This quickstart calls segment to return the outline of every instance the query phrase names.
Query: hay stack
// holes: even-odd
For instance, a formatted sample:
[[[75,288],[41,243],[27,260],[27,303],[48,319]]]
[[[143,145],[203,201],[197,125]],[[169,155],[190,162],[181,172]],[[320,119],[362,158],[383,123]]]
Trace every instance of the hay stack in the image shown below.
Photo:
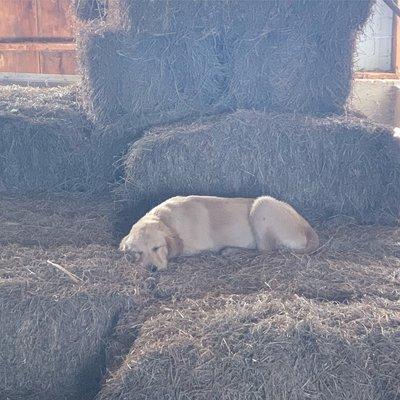
[[[138,134],[137,130],[123,123],[107,128],[112,130],[112,134],[106,129],[95,128],[82,112],[81,107],[76,98],[77,87],[39,88],[29,88],[14,86],[0,87],[0,191],[25,192],[58,192],[62,191],[79,192],[108,192],[118,175],[113,165],[121,156],[127,146]]]
[[[127,19],[131,28],[123,30],[112,29],[99,31],[98,27],[88,27],[82,30],[79,36],[80,59],[84,80],[84,100],[88,111],[97,123],[115,122],[124,116],[137,128],[147,127],[155,124],[176,121],[193,116],[216,112],[220,109],[218,102],[224,89],[224,76],[218,53],[219,39],[216,31],[209,29],[206,33],[204,27],[209,26],[215,7],[211,3],[186,1],[160,2],[135,1],[128,4],[121,2],[120,8]],[[120,20],[116,19],[118,25],[120,29]]]
[[[137,273],[127,261],[119,256],[114,247],[110,247],[110,225],[95,213],[105,213],[105,205],[84,197],[44,199],[15,198],[9,197],[0,199],[0,294],[0,398],[26,400],[62,400],[91,399],[99,389],[107,360],[108,346],[112,346],[114,327],[126,311],[130,310],[132,318],[137,314],[138,301],[137,290]],[[49,260],[60,265],[75,276],[77,281],[47,262]]]
[[[2,356],[0,364],[0,399],[78,399],[91,398],[99,389],[101,378],[105,372],[106,356],[106,349],[114,328],[121,314],[135,306],[134,293],[134,275],[129,276],[130,267],[125,264],[125,275],[122,271],[124,265],[111,248],[103,245],[92,245],[81,248],[75,248],[66,246],[45,250],[35,247],[26,247],[15,245],[4,245],[1,251],[0,280],[0,351]],[[57,263],[71,272],[80,280],[76,283],[71,278],[46,261]]]
[[[138,337],[122,365],[104,384],[98,396],[100,400],[181,398],[199,400],[289,399],[305,400],[311,398],[323,400],[350,399],[359,400],[383,400],[397,397],[400,374],[400,335],[399,246],[400,228],[354,226],[351,222],[338,219],[317,227],[323,246],[318,253],[310,257],[299,257],[283,253],[271,256],[245,251],[227,257],[211,254],[177,260],[159,278],[158,286],[154,293],[156,299],[162,299],[161,306],[151,311],[139,330]],[[117,329],[128,337],[130,330],[137,327],[137,319],[126,321]]]
[[[400,305],[373,299],[368,299],[355,305],[324,304],[296,297],[280,297],[265,293],[257,296],[232,296],[192,301],[153,317],[142,326],[139,338],[121,368],[106,384],[98,396],[99,400],[180,398],[193,400],[292,399],[303,400],[311,398],[326,400],[348,399],[357,400],[382,400],[396,397],[398,393],[399,365],[400,358],[398,329],[400,322]]]
[[[48,190],[59,191],[67,189],[78,190],[82,189],[81,183],[86,175],[85,166],[81,151],[86,148],[92,126],[76,107],[76,87],[70,87],[43,89],[12,86],[0,88],[0,186],[2,190],[21,191],[37,191]]]
[[[151,292],[145,285],[146,274],[123,257],[111,245],[110,226],[104,216],[112,211],[111,205],[83,197],[43,199],[8,198],[0,200],[0,352],[0,399],[54,399],[71,400],[92,398],[98,391],[100,399],[143,398],[165,398],[173,393],[192,399],[234,398],[240,400],[250,393],[275,394],[274,398],[287,398],[289,390],[302,400],[312,393],[318,398],[385,399],[395,396],[399,377],[398,328],[400,321],[399,299],[399,228],[354,226],[350,221],[336,220],[317,227],[323,248],[311,257],[298,257],[284,252],[271,256],[245,250],[229,256],[210,254],[173,260],[169,269],[154,276],[155,288]],[[75,275],[78,283],[46,261],[56,262]]]
[[[136,127],[145,127],[239,108],[272,108],[284,111],[296,111],[312,113],[341,112],[350,91],[352,57],[355,35],[369,15],[372,1],[362,0],[347,2],[331,0],[322,2],[298,0],[241,2],[237,0],[215,1],[198,1],[178,0],[168,1],[120,0],[111,6],[122,17],[110,19],[99,31],[99,26],[81,30],[79,43],[81,65],[85,81],[83,96],[88,110],[94,120],[103,123],[114,122],[121,118],[129,118]]]
[[[0,116],[1,133],[0,138],[0,185],[3,190],[18,191],[40,191],[44,190],[59,191],[68,189],[77,190],[82,190],[82,179],[86,175],[85,166],[81,156],[80,149],[86,146],[84,137],[80,137],[78,141],[71,138],[69,130],[61,121],[47,122],[37,122],[18,116],[10,116],[4,117]]]
[[[354,117],[339,117],[319,118],[254,111],[238,111],[234,113],[212,118],[196,123],[155,129],[133,144],[125,159],[126,182],[119,190],[130,209],[126,210],[130,222],[158,203],[171,196],[195,194],[206,195],[254,197],[265,194],[274,196],[290,203],[312,219],[316,217],[327,219],[337,214],[348,215],[363,223],[379,222],[396,223],[399,218],[400,179],[399,149],[391,130]]]

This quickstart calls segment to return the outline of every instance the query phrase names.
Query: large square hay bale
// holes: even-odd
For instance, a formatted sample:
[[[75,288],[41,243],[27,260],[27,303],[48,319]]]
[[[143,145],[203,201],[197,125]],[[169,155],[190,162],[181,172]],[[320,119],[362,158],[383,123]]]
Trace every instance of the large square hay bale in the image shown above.
[[[161,307],[153,308],[139,328],[138,337],[121,365],[104,384],[98,397],[102,400],[179,398],[197,400],[297,399],[342,400],[380,400],[397,398],[400,373],[400,334],[399,245],[400,227],[360,226],[340,218],[315,226],[321,238],[322,247],[315,255],[302,257],[286,253],[267,255],[244,250],[228,256],[207,253],[194,257],[183,257],[172,262],[168,269],[160,273],[155,298],[162,299]],[[119,327],[121,337],[138,324],[134,318]]]
[[[0,191],[23,192],[60,192],[64,191],[77,192],[108,192],[114,181],[116,172],[113,163],[120,158],[127,145],[138,135],[137,130],[124,124],[112,127],[112,134],[106,130],[96,129],[83,112],[76,98],[76,86],[49,88],[30,88],[15,86],[0,87]]]
[[[339,214],[350,216],[363,223],[380,222],[397,223],[399,219],[400,177],[400,149],[391,129],[353,117],[338,117],[322,118],[257,111],[239,111],[186,125],[175,125],[153,130],[132,145],[125,158],[125,182],[121,185],[120,192],[128,207],[126,218],[131,222],[156,204],[171,196],[195,194],[204,195],[256,197],[262,195],[271,195],[288,202],[310,218],[320,217],[326,219]]]
[[[140,399],[243,400],[247,399],[304,400],[312,398],[320,400],[376,400],[395,399],[398,393],[400,350],[400,337],[398,331],[400,320],[400,305],[379,299],[368,298],[356,304],[322,303],[293,296],[278,296],[269,292],[257,295],[239,296],[225,296],[200,300],[192,300],[164,311],[144,323],[138,339],[121,367],[103,387],[97,399],[103,400]]]
[[[119,14],[120,18],[110,18],[106,24],[82,29],[79,42],[81,66],[85,79],[83,94],[87,108],[96,121],[107,123],[123,118],[131,119],[135,126],[140,127],[216,113],[226,109],[264,107],[282,110],[315,113],[341,112],[350,91],[352,71],[352,58],[355,36],[366,20],[373,2],[369,0],[344,1],[258,0],[247,2],[235,0],[208,1],[178,0],[166,1],[120,0],[110,5],[114,15]]]
[[[107,211],[104,202],[92,201],[87,197],[25,198],[8,196],[0,200],[0,400],[63,400],[92,399],[100,387],[108,359],[108,346],[114,347],[112,337],[116,324],[126,311],[130,310],[132,318],[136,315],[138,307],[137,282],[137,273],[125,259],[121,258],[111,243],[110,225],[104,217],[111,208],[109,202]],[[57,264],[66,270],[57,269]]]

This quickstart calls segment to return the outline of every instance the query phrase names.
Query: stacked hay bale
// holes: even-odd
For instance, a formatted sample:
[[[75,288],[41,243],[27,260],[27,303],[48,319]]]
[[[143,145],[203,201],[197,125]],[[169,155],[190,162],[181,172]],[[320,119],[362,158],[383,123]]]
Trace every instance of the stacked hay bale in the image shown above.
[[[178,121],[191,116],[216,112],[223,92],[225,79],[218,49],[221,44],[214,15],[220,6],[220,2],[164,1],[149,2],[141,0],[120,4],[120,9],[124,11],[125,30],[116,30],[114,26],[99,34],[98,27],[91,26],[81,32],[79,39],[81,52],[80,59],[84,77],[84,99],[89,113],[96,122],[105,123],[115,122],[124,117],[136,127],[140,128],[170,121]],[[118,19],[113,23],[121,24]]]
[[[86,197],[63,197],[34,199],[8,196],[0,198],[0,373],[0,399],[61,400],[92,399],[100,387],[101,380],[106,368],[108,346],[112,346],[112,337],[115,326],[123,313],[129,310],[132,317],[136,316],[139,305],[137,293],[137,274],[110,244],[110,226],[104,217],[110,208],[109,203],[94,201]]]
[[[161,274],[157,290],[157,298],[163,298],[163,306],[153,311],[139,329],[138,337],[122,364],[104,384],[98,397],[101,400],[186,398],[195,400],[222,399],[305,399],[314,398],[323,400],[348,399],[370,400],[395,398],[398,392],[400,349],[400,306],[399,277],[398,273],[400,228],[366,227],[329,223],[318,229],[325,246],[317,255],[301,258],[286,254],[270,256],[250,253],[246,251],[227,257],[205,254],[200,257],[186,258],[173,263],[170,269]],[[136,321],[125,321],[120,330],[135,327]]]
[[[123,201],[128,207],[121,212],[131,214],[130,223],[158,202],[169,196],[179,194],[240,195],[253,196],[269,194],[290,202],[311,217],[316,216],[327,218],[338,213],[349,215],[364,223],[377,222],[397,223],[399,218],[398,194],[400,172],[396,144],[389,129],[372,125],[345,115],[344,108],[351,87],[353,50],[356,33],[363,26],[370,12],[372,1],[259,1],[245,2],[230,0],[218,2],[160,1],[153,2],[120,0],[118,4],[123,15],[123,29],[116,30],[109,26],[100,36],[99,31],[81,34],[81,54],[83,69],[87,77],[84,93],[91,117],[100,123],[123,122],[137,127],[139,136],[145,127],[175,123],[172,127],[153,130],[133,145],[125,157],[125,183],[119,191]],[[333,113],[342,114],[340,118],[325,118]],[[238,109],[255,109],[259,111],[234,111]]]
[[[83,112],[77,97],[77,86],[50,88],[31,88],[15,86],[2,86],[0,90],[0,191],[25,193],[50,192],[109,192],[110,186],[114,183],[117,173],[113,165],[121,156],[127,145],[138,134],[135,128],[123,126],[112,126],[112,136],[107,130],[94,126]]]
[[[354,305],[324,304],[296,297],[280,297],[275,294],[232,296],[193,301],[150,319],[142,326],[141,334],[122,366],[106,384],[98,396],[99,400],[112,400],[134,398],[159,400],[169,398],[184,398],[195,400],[272,399],[281,400],[291,398],[300,400],[311,398],[326,400],[346,399],[359,400],[382,400],[397,397],[400,372],[398,365],[400,360],[398,327],[400,306],[379,300],[367,299]]]
[[[94,120],[102,122],[114,122],[123,117],[131,119],[136,126],[146,126],[171,122],[239,107],[267,107],[289,111],[318,113],[342,111],[350,90],[352,55],[355,34],[367,19],[372,1],[360,0],[350,2],[287,0],[241,2],[237,0],[211,1],[197,1],[175,0],[171,1],[119,0],[117,4],[125,28],[120,30],[121,20],[114,20],[99,34],[98,27],[81,32],[80,41],[82,68],[85,76],[84,97],[89,111]]]
[[[398,223],[400,216],[400,151],[392,130],[357,118],[348,116],[323,118],[261,111],[242,111],[211,118],[195,123],[154,129],[132,145],[125,160],[126,181],[120,190],[128,208],[122,212],[130,216],[130,223],[156,204],[174,195],[187,195],[192,194],[253,197],[269,194],[292,204],[310,218],[328,218],[340,214],[348,215],[363,223]]]
[[[68,189],[81,190],[86,176],[85,163],[82,156],[89,140],[91,124],[84,115],[77,110],[75,99],[76,87],[65,87],[45,89],[23,88],[13,86],[0,88],[0,189],[11,191],[38,191],[47,190],[60,191]]]
[[[290,393],[300,400],[307,399],[312,394],[321,399],[351,398],[382,400],[396,394],[399,376],[399,349],[400,299],[398,274],[400,229],[388,227],[363,227],[337,220],[317,228],[324,245],[317,255],[302,257],[281,253],[273,256],[247,251],[225,257],[211,254],[174,260],[168,269],[152,277],[157,284],[152,292],[145,288],[143,271],[120,256],[114,247],[108,246],[110,227],[103,215],[113,213],[109,203],[91,200],[84,196],[44,198],[34,205],[27,199],[9,197],[0,201],[0,311],[0,399],[91,399],[97,392],[100,399],[142,398],[163,399],[176,396],[194,399],[240,399],[254,396],[284,399]]]

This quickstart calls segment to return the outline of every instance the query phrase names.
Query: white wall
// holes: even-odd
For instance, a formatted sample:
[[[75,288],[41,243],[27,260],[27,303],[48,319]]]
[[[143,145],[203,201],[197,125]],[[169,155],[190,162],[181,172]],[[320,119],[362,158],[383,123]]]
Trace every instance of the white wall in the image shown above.
[[[355,70],[360,71],[391,71],[392,67],[391,63],[391,59],[393,32],[393,13],[385,3],[381,0],[377,0],[371,19],[367,24],[363,33],[358,39],[357,48],[355,58]]]

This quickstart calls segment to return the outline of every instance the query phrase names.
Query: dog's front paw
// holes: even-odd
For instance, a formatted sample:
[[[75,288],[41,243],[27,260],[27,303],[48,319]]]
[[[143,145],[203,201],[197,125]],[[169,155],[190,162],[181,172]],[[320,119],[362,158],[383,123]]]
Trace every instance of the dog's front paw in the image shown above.
[[[242,251],[243,251],[242,249],[234,247],[227,247],[222,249],[221,249],[219,253],[221,256],[226,257],[233,256],[238,254]]]

